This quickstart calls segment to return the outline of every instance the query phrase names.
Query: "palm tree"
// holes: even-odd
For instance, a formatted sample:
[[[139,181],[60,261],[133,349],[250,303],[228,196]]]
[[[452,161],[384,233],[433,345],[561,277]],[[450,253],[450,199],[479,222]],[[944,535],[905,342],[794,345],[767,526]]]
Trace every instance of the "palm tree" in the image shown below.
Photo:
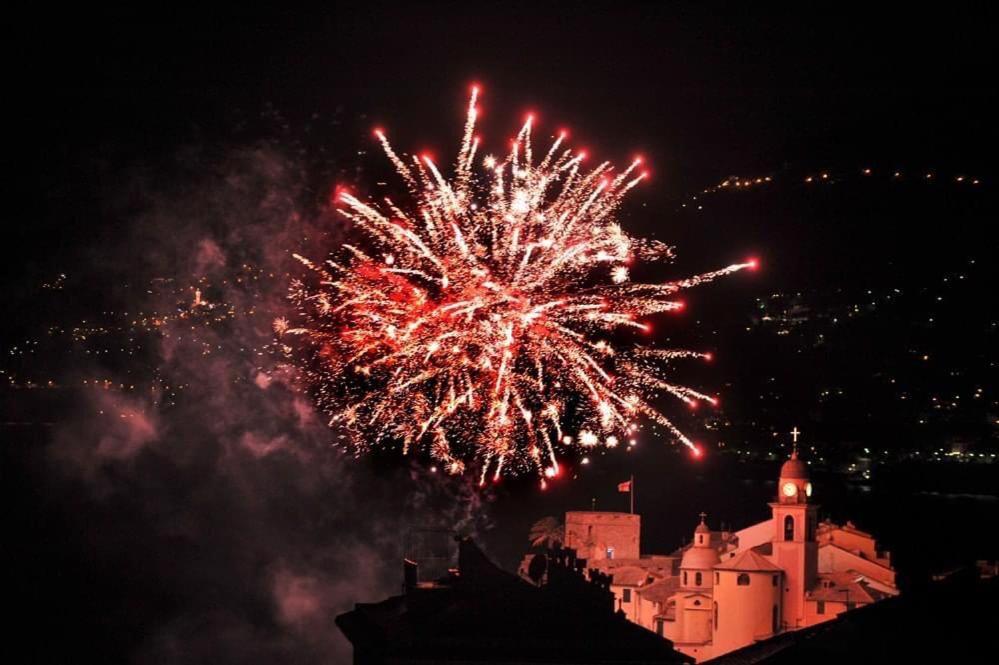
[[[529,540],[532,546],[538,547],[539,546],[550,547],[556,542],[561,543],[564,538],[564,527],[555,517],[543,517],[532,525],[529,535]]]

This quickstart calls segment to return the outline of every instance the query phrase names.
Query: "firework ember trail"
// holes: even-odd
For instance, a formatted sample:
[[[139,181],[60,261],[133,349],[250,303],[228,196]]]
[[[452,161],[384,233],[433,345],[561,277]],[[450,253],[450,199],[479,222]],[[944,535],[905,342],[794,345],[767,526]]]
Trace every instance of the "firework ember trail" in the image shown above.
[[[473,87],[460,148],[450,176],[430,156],[397,154],[381,129],[374,133],[410,193],[412,201],[364,201],[345,191],[337,196],[338,211],[364,233],[363,242],[343,245],[322,263],[295,255],[308,269],[306,277],[293,281],[289,293],[297,320],[275,320],[275,330],[287,355],[301,370],[319,407],[330,416],[330,426],[346,432],[357,455],[377,446],[399,446],[404,454],[426,455],[452,475],[474,469],[481,483],[504,474],[538,473],[541,484],[560,473],[559,455],[632,441],[643,421],[657,423],[698,455],[697,446],[653,405],[666,393],[690,405],[716,398],[671,381],[665,371],[671,359],[711,357],[708,353],[641,346],[622,331],[648,331],[644,317],[682,308],[679,291],[755,265],[753,260],[677,281],[651,284],[630,282],[628,269],[635,262],[671,259],[669,245],[628,236],[614,218],[624,196],[647,176],[638,158],[622,171],[607,162],[584,168],[585,153],[568,148],[561,133],[543,154],[532,146],[533,117],[528,117],[505,156],[480,155],[480,141],[475,135],[478,89]]]

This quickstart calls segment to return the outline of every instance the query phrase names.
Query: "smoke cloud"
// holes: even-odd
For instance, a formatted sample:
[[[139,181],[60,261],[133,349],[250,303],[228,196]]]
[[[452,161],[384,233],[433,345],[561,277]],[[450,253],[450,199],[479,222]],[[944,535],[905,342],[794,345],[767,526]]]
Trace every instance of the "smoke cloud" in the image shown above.
[[[182,151],[170,168],[121,173],[107,186],[107,213],[125,219],[127,230],[117,244],[91,248],[92,266],[101,266],[108,281],[130,280],[132,288],[112,295],[126,311],[169,318],[143,357],[128,367],[66,367],[63,383],[80,386],[85,377],[101,374],[116,388],[89,388],[56,430],[48,449],[44,482],[60,517],[75,524],[73,548],[91,615],[84,619],[91,648],[107,659],[141,663],[349,662],[350,648],[332,621],[355,602],[377,600],[400,589],[399,556],[407,527],[454,527],[467,533],[489,528],[487,498],[463,481],[438,477],[415,465],[357,460],[336,445],[337,436],[298,387],[294,373],[269,352],[272,320],[282,314],[292,251],[317,256],[337,238],[343,225],[315,201],[305,170],[278,147],[259,145],[212,154],[202,148]],[[141,384],[142,372],[160,379],[149,392],[118,390],[121,385]],[[163,287],[134,288],[140,274]]]

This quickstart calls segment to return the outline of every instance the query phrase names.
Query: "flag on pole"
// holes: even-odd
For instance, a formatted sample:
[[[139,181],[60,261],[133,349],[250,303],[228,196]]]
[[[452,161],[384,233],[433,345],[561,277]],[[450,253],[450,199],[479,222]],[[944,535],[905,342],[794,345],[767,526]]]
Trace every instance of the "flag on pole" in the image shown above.
[[[627,481],[618,484],[617,488],[619,492],[630,492],[632,485],[632,480]]]

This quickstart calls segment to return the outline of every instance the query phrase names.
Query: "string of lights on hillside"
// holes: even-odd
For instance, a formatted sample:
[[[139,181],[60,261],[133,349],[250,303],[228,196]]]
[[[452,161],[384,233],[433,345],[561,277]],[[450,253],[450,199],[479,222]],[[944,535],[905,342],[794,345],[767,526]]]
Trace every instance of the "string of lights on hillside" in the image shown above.
[[[704,188],[698,192],[681,197],[681,208],[686,209],[702,210],[705,198],[710,195],[726,192],[756,190],[775,183],[788,183],[804,186],[830,185],[864,179],[878,179],[897,184],[903,183],[944,184],[969,190],[983,186],[985,181],[980,177],[961,173],[944,173],[935,169],[916,170],[888,169],[879,169],[867,166],[863,166],[852,170],[820,170],[802,173],[785,172],[781,174],[760,175],[751,177],[737,176],[730,176],[715,184]]]

